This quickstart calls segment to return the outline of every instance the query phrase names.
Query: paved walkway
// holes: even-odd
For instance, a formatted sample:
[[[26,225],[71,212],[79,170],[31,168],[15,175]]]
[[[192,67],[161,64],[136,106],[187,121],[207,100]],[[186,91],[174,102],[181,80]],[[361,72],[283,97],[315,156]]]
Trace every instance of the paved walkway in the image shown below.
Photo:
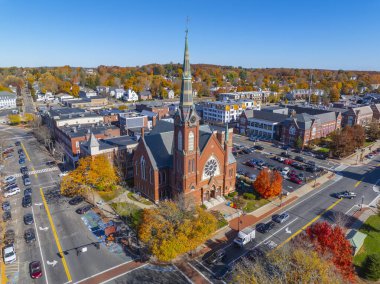
[[[124,202],[126,202],[131,203],[143,209],[147,208],[151,208],[155,206],[153,205],[147,205],[132,199],[128,197],[128,195],[129,191],[125,191],[125,192],[118,196],[112,200],[107,203]]]
[[[380,147],[380,141],[378,141],[376,142],[370,146],[364,148],[363,147],[364,151],[363,153],[355,153],[343,159],[339,160],[332,159],[330,160],[335,161],[341,164],[351,166],[361,166],[361,165],[369,163],[371,160],[365,158],[366,155]],[[363,161],[359,161],[361,154],[363,157]]]
[[[175,263],[175,266],[183,273],[187,276],[187,278],[191,280],[193,282],[191,283],[200,284],[210,284],[211,282],[200,274],[189,262],[181,261],[182,262]]]

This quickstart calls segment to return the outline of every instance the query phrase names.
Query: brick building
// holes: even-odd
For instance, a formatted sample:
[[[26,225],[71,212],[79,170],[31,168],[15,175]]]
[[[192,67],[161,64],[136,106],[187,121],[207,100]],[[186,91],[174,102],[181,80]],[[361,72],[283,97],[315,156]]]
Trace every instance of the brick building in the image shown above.
[[[151,102],[153,103],[140,104],[136,104],[136,111],[142,112],[144,110],[150,111],[158,114],[158,119],[164,118],[165,117],[169,115],[169,108],[168,106],[161,103]]]
[[[232,144],[232,128],[217,132],[212,130],[209,125],[201,125],[193,103],[191,76],[187,38],[186,35],[182,82],[179,108],[174,117],[174,123],[159,121],[148,136],[142,135],[133,157],[134,169],[134,180],[135,188],[145,196],[155,202],[175,197],[182,194],[187,198],[193,197],[196,202],[211,207],[224,201],[223,195],[235,190],[236,162],[231,152]]]
[[[373,104],[372,103],[371,108],[373,112],[373,120],[378,122],[379,124],[380,122],[380,104]]]
[[[372,120],[373,116],[373,111],[370,106],[362,106],[360,107],[353,107],[349,108],[346,112],[343,113],[343,126],[352,126],[357,124],[358,125],[364,126],[369,124]]]

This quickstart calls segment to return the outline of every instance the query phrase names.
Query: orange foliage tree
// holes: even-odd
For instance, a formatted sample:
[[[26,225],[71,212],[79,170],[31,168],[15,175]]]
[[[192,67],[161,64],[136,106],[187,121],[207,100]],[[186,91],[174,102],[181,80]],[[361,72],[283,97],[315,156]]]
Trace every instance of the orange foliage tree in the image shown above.
[[[278,171],[272,171],[268,169],[265,169],[261,170],[255,181],[253,185],[254,188],[262,197],[267,198],[277,196],[281,193],[282,189],[282,177]]]
[[[307,236],[308,236],[314,245],[317,251],[323,256],[329,258],[341,274],[345,279],[350,281],[354,281],[355,276],[353,264],[352,248],[350,242],[345,238],[345,234],[342,228],[338,226],[333,226],[326,222],[320,222],[309,227],[306,231]]]

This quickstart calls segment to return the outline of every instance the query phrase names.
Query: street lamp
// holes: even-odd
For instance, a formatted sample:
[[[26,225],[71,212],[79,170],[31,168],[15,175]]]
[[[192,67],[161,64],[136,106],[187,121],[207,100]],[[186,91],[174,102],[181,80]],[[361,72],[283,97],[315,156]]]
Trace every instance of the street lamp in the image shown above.
[[[364,195],[362,195],[362,198],[360,207],[360,211],[362,211],[363,207],[364,199]]]

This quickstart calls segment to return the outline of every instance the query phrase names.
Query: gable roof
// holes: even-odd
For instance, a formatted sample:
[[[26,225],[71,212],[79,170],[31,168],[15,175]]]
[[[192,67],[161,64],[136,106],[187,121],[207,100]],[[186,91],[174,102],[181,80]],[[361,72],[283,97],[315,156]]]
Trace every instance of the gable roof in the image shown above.
[[[363,115],[368,115],[373,114],[373,112],[370,106],[364,106],[360,107],[355,107],[350,109],[355,112],[356,116],[357,115],[360,113],[361,115],[365,114]]]
[[[152,134],[144,136],[143,140],[147,147],[149,157],[150,156],[152,164],[158,168],[168,167],[172,166],[173,155],[172,151],[173,147],[173,141],[174,131],[170,131],[152,135]]]
[[[348,239],[351,245],[354,249],[355,250],[354,254],[355,254],[359,251],[362,246],[367,235],[359,231],[355,230],[352,230],[347,234],[346,239]]]
[[[289,117],[286,115],[278,113],[274,113],[265,111],[253,111],[253,116],[249,119],[257,119],[269,121],[274,122],[281,122],[287,119]]]
[[[155,126],[151,131],[149,135],[153,135],[161,133],[166,132],[174,131],[174,123],[168,121],[162,120],[158,120]]]

